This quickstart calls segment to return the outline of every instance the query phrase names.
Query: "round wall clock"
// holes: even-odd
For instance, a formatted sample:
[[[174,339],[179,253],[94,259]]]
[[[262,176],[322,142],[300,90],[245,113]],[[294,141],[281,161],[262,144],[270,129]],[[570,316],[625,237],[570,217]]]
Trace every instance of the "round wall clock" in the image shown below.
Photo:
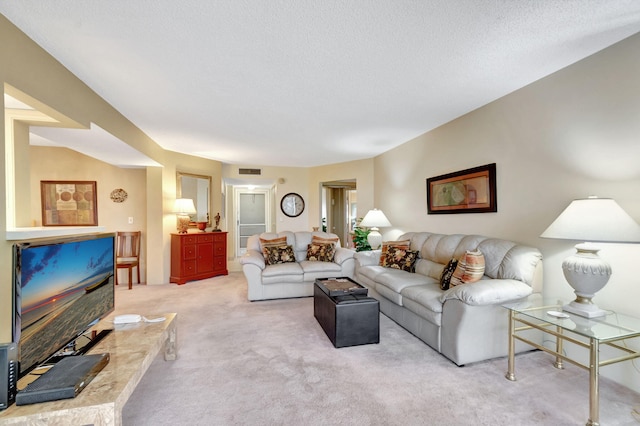
[[[283,213],[287,216],[292,217],[296,217],[300,215],[304,210],[305,204],[303,198],[299,194],[295,193],[289,193],[282,197],[281,204],[281,209]]]

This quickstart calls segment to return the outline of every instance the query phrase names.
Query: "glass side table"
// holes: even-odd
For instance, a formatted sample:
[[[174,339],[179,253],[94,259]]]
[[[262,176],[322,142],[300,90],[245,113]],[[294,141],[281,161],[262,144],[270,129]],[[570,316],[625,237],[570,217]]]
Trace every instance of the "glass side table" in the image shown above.
[[[509,347],[507,379],[515,382],[515,343],[516,339],[555,356],[554,367],[562,369],[564,360],[589,371],[589,418],[586,426],[599,425],[599,371],[601,367],[640,357],[640,352],[622,345],[620,340],[640,337],[640,319],[612,312],[603,317],[590,319],[562,311],[563,302],[545,300],[537,303],[527,302],[504,305],[509,311]],[[522,336],[522,332],[532,329],[539,330],[548,335],[555,337],[555,349],[547,348]],[[583,363],[562,353],[565,340],[589,351],[589,364]],[[600,344],[615,348],[621,355],[604,360],[600,359]]]

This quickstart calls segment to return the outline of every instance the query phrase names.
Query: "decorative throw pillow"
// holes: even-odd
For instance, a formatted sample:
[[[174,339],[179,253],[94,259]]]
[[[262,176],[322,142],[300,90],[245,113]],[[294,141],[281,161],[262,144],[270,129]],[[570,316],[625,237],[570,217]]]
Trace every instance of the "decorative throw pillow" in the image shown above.
[[[265,264],[270,265],[285,263],[291,263],[295,262],[295,255],[293,249],[291,245],[283,245],[279,246],[269,246],[264,248],[263,250],[265,253]]]
[[[441,275],[440,282],[440,286],[442,290],[447,290],[450,286],[451,279],[456,268],[458,263],[458,259],[451,259],[448,263],[444,268]]]
[[[312,238],[312,243],[317,243],[321,244],[326,243],[338,243],[340,238],[336,237],[325,238],[317,235],[313,235]]]
[[[458,262],[458,264],[451,278],[450,285],[451,287],[467,283],[472,283],[480,280],[484,273],[485,265],[484,255],[479,251],[472,252],[468,250],[463,257]]]
[[[456,268],[451,275],[451,279],[449,282],[449,287],[454,287],[458,285],[463,284],[462,278],[464,275],[464,268],[465,256],[463,256],[457,261]]]
[[[335,243],[329,242],[331,243],[313,243],[308,245],[307,254],[307,260],[312,261],[333,262],[335,254],[336,248]]]
[[[480,280],[484,274],[485,268],[485,259],[483,254],[479,251],[467,251],[465,258],[465,271],[462,279],[464,283],[471,283],[476,282]]]
[[[266,249],[271,247],[286,246],[287,244],[287,238],[286,236],[280,237],[272,239],[266,239],[260,238],[260,243],[263,255],[266,261],[270,251]]]
[[[418,252],[406,249],[390,246],[386,252],[385,267],[403,270],[409,272],[414,272],[414,267],[418,256]]]
[[[386,257],[389,247],[395,247],[404,250],[410,250],[410,240],[403,240],[401,241],[389,241],[383,242],[381,248],[381,252],[379,264],[381,266],[388,266],[384,263],[386,262]]]

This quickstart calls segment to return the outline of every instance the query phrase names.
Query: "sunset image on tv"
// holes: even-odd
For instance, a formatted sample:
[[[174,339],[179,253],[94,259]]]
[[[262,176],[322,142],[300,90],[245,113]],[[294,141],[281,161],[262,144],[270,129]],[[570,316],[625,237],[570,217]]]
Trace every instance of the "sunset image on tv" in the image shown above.
[[[21,366],[27,367],[42,361],[88,327],[92,322],[111,310],[114,303],[113,285],[114,263],[113,238],[97,238],[84,240],[37,246],[25,246],[20,251],[20,286],[22,290],[20,351]]]

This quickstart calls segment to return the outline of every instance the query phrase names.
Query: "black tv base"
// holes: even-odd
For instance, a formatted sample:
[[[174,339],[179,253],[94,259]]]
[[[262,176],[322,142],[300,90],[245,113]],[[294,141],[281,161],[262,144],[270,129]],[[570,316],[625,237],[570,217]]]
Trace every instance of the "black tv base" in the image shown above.
[[[45,373],[32,382],[16,394],[16,406],[24,405],[56,400],[73,398],[77,396],[109,362],[110,357],[108,353],[98,354],[76,356],[70,356],[58,362]]]

